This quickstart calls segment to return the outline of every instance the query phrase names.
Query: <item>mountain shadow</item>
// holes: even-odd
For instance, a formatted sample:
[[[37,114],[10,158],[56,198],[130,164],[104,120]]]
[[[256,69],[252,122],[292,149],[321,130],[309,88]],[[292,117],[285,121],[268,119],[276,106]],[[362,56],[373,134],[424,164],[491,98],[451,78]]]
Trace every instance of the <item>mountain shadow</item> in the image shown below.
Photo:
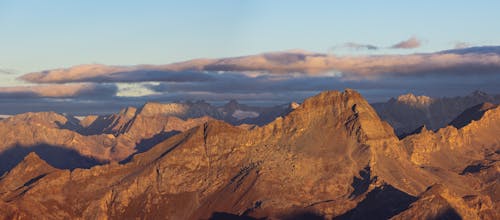
[[[174,131],[176,130],[168,132],[163,131],[157,134],[150,138],[141,140],[135,147],[136,150],[137,151],[121,161],[120,160],[120,164],[128,163],[132,160],[133,156],[137,154],[142,153],[150,149],[156,145],[173,136],[180,133],[180,131]]]
[[[0,176],[13,168],[18,164],[31,152],[35,152],[39,157],[45,161],[50,165],[56,168],[63,169],[68,169],[72,170],[76,168],[89,168],[96,165],[100,165],[105,163],[108,161],[99,161],[93,158],[81,155],[77,151],[60,146],[55,146],[43,143],[37,145],[31,146],[27,146],[17,145],[6,150],[0,153]]]
[[[359,203],[355,208],[333,219],[343,220],[354,219],[388,219],[394,216],[407,209],[411,203],[415,202],[417,198],[412,196],[389,185],[384,185],[374,189],[367,194],[365,199]]]
[[[281,216],[280,215],[278,219],[287,220],[326,220],[324,219],[326,218],[319,214],[312,211],[302,210],[297,210]],[[265,217],[261,218],[254,218],[249,216],[243,215],[238,215],[229,213],[221,212],[214,212],[209,219],[210,220],[254,220],[275,219],[273,218],[269,218]]]
[[[458,212],[454,209],[453,208],[449,208],[439,214],[438,215],[435,219],[444,220],[462,220],[462,218]]]
[[[58,121],[55,122],[59,128],[64,129],[75,131],[77,131],[83,129],[83,127],[79,124],[79,120],[72,116],[64,116],[68,119],[67,120],[64,124]]]
[[[323,220],[327,219],[323,216],[315,212],[307,210],[299,210],[292,212],[280,217],[280,219],[287,220]]]
[[[351,185],[354,189],[355,190],[351,193],[350,198],[353,198],[358,196],[364,193],[368,190],[370,183],[372,182],[370,178],[371,176],[371,171],[369,166],[366,166],[363,170],[359,171],[359,174],[361,178],[356,177],[353,177],[353,181]]]
[[[256,218],[254,218],[247,216],[242,216],[228,213],[222,212],[214,212],[209,219],[210,220],[256,220]]]

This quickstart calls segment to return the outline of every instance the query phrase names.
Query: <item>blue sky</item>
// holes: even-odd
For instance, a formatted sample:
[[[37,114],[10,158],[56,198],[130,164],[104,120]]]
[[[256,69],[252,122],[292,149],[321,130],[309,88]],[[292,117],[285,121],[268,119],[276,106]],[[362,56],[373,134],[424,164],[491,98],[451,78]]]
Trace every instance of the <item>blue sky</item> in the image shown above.
[[[226,0],[204,1],[103,1],[94,0],[78,1],[56,0],[46,1],[0,0],[0,68],[21,74],[28,72],[87,63],[95,63],[129,65],[136,64],[161,64],[201,57],[225,57],[252,54],[269,51],[300,49],[319,52],[329,52],[331,47],[348,42],[353,42],[387,46],[413,36],[422,40],[422,47],[406,51],[383,50],[376,53],[402,53],[427,52],[452,48],[460,41],[475,45],[500,45],[500,28],[498,28],[500,1],[325,1],[244,1]]]

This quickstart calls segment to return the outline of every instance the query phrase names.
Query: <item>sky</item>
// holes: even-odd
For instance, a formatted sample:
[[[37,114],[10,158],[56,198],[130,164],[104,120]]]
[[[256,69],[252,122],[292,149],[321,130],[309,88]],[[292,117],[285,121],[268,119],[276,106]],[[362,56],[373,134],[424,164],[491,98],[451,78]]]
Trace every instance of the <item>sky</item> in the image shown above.
[[[55,82],[17,79],[28,73],[87,64],[131,66],[142,64],[162,65],[199,58],[214,58],[234,57],[278,51],[306,51],[337,57],[371,57],[369,60],[358,59],[352,62],[368,61],[379,56],[389,59],[396,59],[401,56],[410,63],[416,61],[412,54],[428,54],[447,49],[500,45],[500,28],[498,28],[500,1],[451,1],[447,0],[437,1],[424,0],[418,1],[325,1],[264,0],[162,1],[91,0],[81,1],[53,0],[49,1],[29,0],[0,0],[0,98],[8,98],[12,94],[26,96],[27,91],[14,87],[48,85]],[[89,100],[89,88],[126,96],[181,93],[169,88],[182,88],[192,82],[173,82],[163,80],[151,80],[151,76],[132,82],[115,82],[115,77],[104,82],[71,79],[68,83],[91,83],[92,85],[68,85],[72,88],[56,87],[64,92],[85,91],[85,97]],[[402,79],[403,84],[412,81],[425,81],[437,86],[428,94],[462,95],[485,86],[486,90],[496,86],[490,82],[496,77],[496,57],[488,57],[488,67],[495,66],[489,75],[479,75],[471,70],[468,81],[477,82],[460,92],[439,92],[438,87],[459,87],[463,82],[442,86],[443,78],[422,77]],[[435,69],[427,69],[427,62],[420,61],[414,73],[424,71],[432,72],[451,63],[457,65],[445,71],[454,71],[465,63],[475,62],[478,66],[482,58],[429,56],[424,59],[433,59]],[[403,92],[414,92],[428,95],[419,85],[411,85],[410,89],[387,92],[378,88],[362,94],[373,100]],[[345,79],[334,78],[330,86],[323,85],[313,89],[321,79],[301,76],[311,85],[308,94],[324,89],[344,89]],[[232,90],[215,93],[211,87],[209,91],[195,89],[175,98],[194,97],[202,92],[209,92],[218,99],[231,98]],[[361,75],[359,70],[346,66],[346,58],[341,62],[335,59],[336,64],[325,69]],[[37,94],[37,101],[49,98],[62,98],[49,95],[47,88],[35,88],[27,92]],[[245,76],[233,75],[226,77],[209,75],[219,81],[230,83],[238,77],[248,77],[249,69],[244,69]],[[260,84],[277,81],[272,76],[265,78],[252,78],[247,82]],[[297,77],[293,76],[280,85],[269,83],[269,86],[297,85]],[[359,78],[348,77],[347,86],[360,85]],[[398,72],[410,68],[401,63]],[[271,70],[264,66],[259,71],[273,72],[275,68]],[[225,85],[214,83],[199,88]],[[390,81],[387,74],[391,71],[384,70],[386,82]],[[93,74],[94,69],[79,74]],[[245,91],[248,97],[251,92],[256,97],[257,92]],[[199,97],[212,99],[206,94]],[[295,97],[301,100],[306,94]],[[359,89],[370,87],[363,84]],[[243,98],[241,93],[233,96]],[[253,85],[244,85],[250,88],[257,87]],[[369,77],[360,80],[374,80]],[[144,71],[134,72],[144,75]]]
[[[452,48],[456,43],[463,42],[475,45],[500,45],[500,28],[496,28],[500,19],[500,1],[400,1],[290,1],[280,0],[272,1],[262,0],[166,1],[89,0],[81,1],[53,0],[49,1],[29,0],[0,0],[0,68],[23,73],[90,63],[98,63],[118,65],[149,64],[162,64],[202,57],[218,58],[292,49],[300,49],[318,52],[329,52],[332,47],[348,42],[357,42],[369,44],[386,45],[414,36],[425,41],[422,47],[410,52],[433,51]]]

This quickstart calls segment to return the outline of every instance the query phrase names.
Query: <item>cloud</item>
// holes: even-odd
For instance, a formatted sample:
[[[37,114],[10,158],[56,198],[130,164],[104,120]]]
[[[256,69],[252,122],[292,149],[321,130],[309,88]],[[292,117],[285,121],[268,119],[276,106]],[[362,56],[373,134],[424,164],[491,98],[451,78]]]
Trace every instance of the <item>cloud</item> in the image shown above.
[[[415,37],[412,37],[408,39],[395,44],[390,47],[390,48],[395,49],[412,49],[417,48],[421,46],[421,41]]]
[[[63,69],[59,69],[39,72],[26,74],[19,78],[23,80],[35,83],[58,83],[81,82],[97,82],[101,83],[112,82],[134,82],[157,81],[170,81],[174,82],[193,81],[204,81],[211,80],[208,76],[200,72],[190,71],[179,71],[163,70],[161,66],[152,67],[148,66],[112,67],[114,66],[96,65],[80,65],[71,68]]]
[[[313,76],[328,76],[332,74],[347,79],[374,79],[386,77],[419,75],[488,74],[498,74],[500,69],[500,47],[475,47],[430,53],[399,55],[340,56],[315,53],[297,52],[283,52],[269,53],[240,57],[206,60],[202,62],[198,60],[166,65],[148,66],[115,67],[103,66],[80,66],[64,69],[51,70],[27,74],[20,78],[35,83],[56,83],[79,82],[108,83],[121,82],[202,82],[213,81],[217,75],[208,73],[224,74],[228,72],[237,72],[249,75],[294,75],[299,74]]]
[[[343,44],[342,45],[333,47],[333,50],[340,49],[344,48],[354,50],[378,50],[379,48],[379,47],[374,45],[368,44],[361,44],[352,42],[348,42]]]
[[[417,76],[395,77],[390,77],[373,80],[346,80],[342,78],[331,76],[308,76],[278,77],[271,75],[264,75],[256,77],[250,77],[243,74],[223,74],[208,82],[196,82],[174,83],[166,82],[155,85],[148,85],[148,88],[162,95],[150,97],[163,98],[169,100],[198,99],[204,99],[212,101],[219,101],[231,99],[238,99],[258,101],[265,100],[298,101],[310,95],[326,90],[342,90],[346,88],[351,88],[362,91],[370,101],[385,100],[389,97],[409,92],[413,92],[435,96],[440,96],[447,95],[452,96],[479,89],[492,92],[500,92],[497,81],[500,80],[500,74],[489,76],[476,76],[464,75],[460,76],[450,75],[435,76],[430,78]]]
[[[80,98],[84,97],[97,98],[110,97],[114,96],[117,92],[117,88],[115,85],[105,84],[92,84],[87,83],[83,84],[72,84],[50,85],[22,86],[4,87],[0,87],[0,98],[11,98],[15,99],[24,98]]]

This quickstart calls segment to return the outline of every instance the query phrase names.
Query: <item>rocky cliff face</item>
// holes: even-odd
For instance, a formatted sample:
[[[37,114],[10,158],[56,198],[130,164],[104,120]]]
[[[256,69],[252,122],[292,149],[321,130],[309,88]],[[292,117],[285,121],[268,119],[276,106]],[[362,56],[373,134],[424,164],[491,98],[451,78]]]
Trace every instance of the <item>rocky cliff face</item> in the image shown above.
[[[498,175],[493,155],[473,158],[486,167],[477,172],[468,172],[447,164],[431,163],[438,160],[434,154],[421,153],[425,164],[414,161],[415,152],[419,152],[422,145],[418,135],[436,136],[428,130],[399,141],[390,125],[380,119],[372,107],[356,91],[348,90],[344,92],[324,92],[308,99],[288,114],[264,126],[244,129],[216,120],[210,120],[164,140],[145,151],[135,155],[124,163],[117,163],[95,166],[89,169],[59,170],[49,166],[32,154],[25,158],[23,162],[0,179],[0,214],[5,218],[32,218],[43,216],[49,219],[73,218],[96,219],[120,219],[133,217],[151,219],[215,219],[225,216],[246,216],[250,218],[271,218],[288,219],[319,216],[342,219],[391,218],[414,218],[420,216],[434,216],[434,210],[425,215],[416,208],[426,206],[429,197],[435,198],[440,210],[452,210],[460,217],[467,218],[472,216],[495,217],[498,198],[494,193]],[[498,112],[489,109],[480,120],[462,128],[464,135],[454,141],[472,140],[476,143],[481,143],[477,152],[498,152],[498,145],[492,144],[498,137],[488,134],[476,138],[485,138],[481,142],[464,134],[496,129]],[[134,118],[134,122],[124,130],[124,134],[142,132],[142,126],[134,127],[158,119],[153,116],[137,114]],[[35,164],[28,167],[41,167],[35,171],[26,173],[26,177],[17,177],[19,170],[25,169],[23,164]],[[426,190],[436,183],[446,186],[446,190]],[[26,185],[23,191],[16,190],[20,184]]]
[[[407,137],[402,140],[407,150],[410,154],[411,161],[416,164],[450,169],[456,172],[461,172],[468,164],[492,155],[498,154],[497,150],[500,145],[500,137],[497,135],[500,130],[500,108],[496,107],[483,113],[484,115],[476,121],[472,119],[465,119],[463,114],[455,121],[468,121],[470,123],[458,129],[451,125],[445,128],[440,129],[436,132],[430,131],[424,128],[421,132]],[[473,107],[463,113],[469,113],[478,107]],[[475,114],[470,115],[475,118]]]

